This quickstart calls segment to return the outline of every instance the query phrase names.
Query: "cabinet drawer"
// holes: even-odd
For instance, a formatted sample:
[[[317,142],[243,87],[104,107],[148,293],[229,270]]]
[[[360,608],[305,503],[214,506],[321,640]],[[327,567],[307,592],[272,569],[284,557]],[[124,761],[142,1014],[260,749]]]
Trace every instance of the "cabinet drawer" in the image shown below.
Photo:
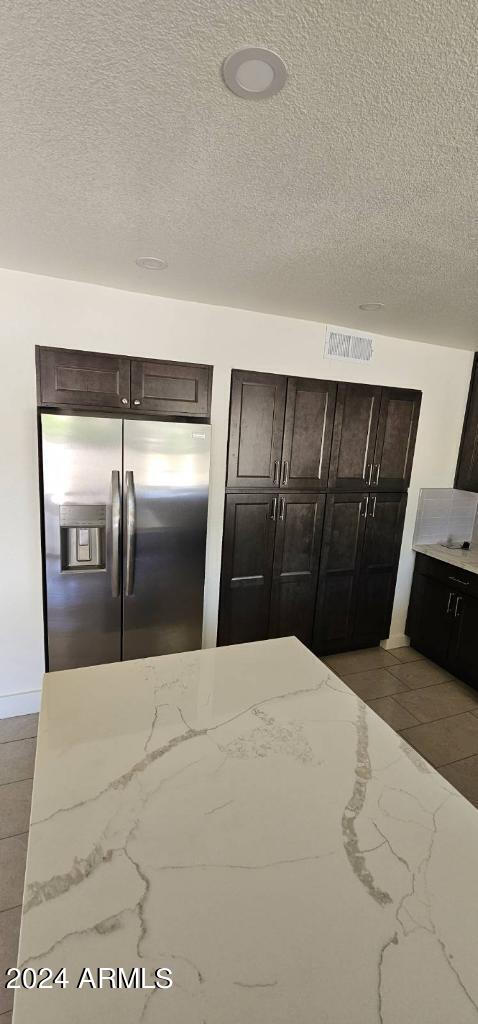
[[[139,412],[209,418],[210,414],[210,398],[212,375],[212,367],[207,366],[173,362],[133,360],[131,362],[131,408]]]
[[[71,408],[110,409],[119,409],[130,408],[130,360],[125,357],[74,350],[66,350],[54,348],[37,348],[38,393],[39,406],[65,406]]]
[[[461,568],[420,553],[416,553],[415,572],[438,580],[447,585],[452,591],[458,591],[463,594],[467,593],[478,597],[478,574],[465,570]]]

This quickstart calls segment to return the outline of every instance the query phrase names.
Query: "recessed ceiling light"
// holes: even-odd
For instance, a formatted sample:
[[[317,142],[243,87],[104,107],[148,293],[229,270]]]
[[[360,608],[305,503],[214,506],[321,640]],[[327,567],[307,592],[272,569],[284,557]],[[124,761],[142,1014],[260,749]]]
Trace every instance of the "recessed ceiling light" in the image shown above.
[[[150,256],[143,256],[137,258],[135,262],[140,269],[155,270],[164,270],[168,265],[166,260],[162,258]]]
[[[365,311],[376,311],[380,310],[384,308],[384,303],[378,302],[370,302],[364,303],[359,305],[359,309]]]
[[[255,99],[262,99],[276,94],[284,85],[287,79],[287,67],[279,55],[265,48],[257,47],[246,47],[230,54],[224,61],[222,69],[225,83],[231,91],[242,98]]]

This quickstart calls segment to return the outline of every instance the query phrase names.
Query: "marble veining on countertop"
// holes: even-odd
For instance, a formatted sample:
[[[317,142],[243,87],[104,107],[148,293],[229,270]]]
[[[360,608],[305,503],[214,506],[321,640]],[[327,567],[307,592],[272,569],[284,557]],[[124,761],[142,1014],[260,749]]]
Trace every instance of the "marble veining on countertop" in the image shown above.
[[[65,989],[21,990],[16,994],[14,1024],[154,1024],[399,1024],[478,1024],[478,812],[296,639],[288,638],[47,675],[44,680],[19,957],[22,966],[64,968],[70,984]],[[83,967],[144,967],[149,982],[156,967],[172,969],[172,989],[77,989]]]
[[[413,544],[413,551],[420,553],[474,573],[478,573],[478,550],[474,548],[470,550],[456,549],[451,549],[442,544],[435,543],[431,544]]]

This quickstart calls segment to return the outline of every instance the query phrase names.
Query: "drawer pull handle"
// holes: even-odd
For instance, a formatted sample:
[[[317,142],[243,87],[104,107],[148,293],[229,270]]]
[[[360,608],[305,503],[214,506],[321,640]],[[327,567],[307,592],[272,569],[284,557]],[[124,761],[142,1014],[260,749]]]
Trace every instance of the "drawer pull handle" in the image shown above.
[[[451,592],[450,591],[448,598],[448,602],[446,610],[446,614],[450,614],[451,604],[452,600],[455,595]]]
[[[450,576],[449,578],[448,578],[450,582],[453,582],[463,586],[468,586],[470,582],[470,581],[461,580],[461,579]]]

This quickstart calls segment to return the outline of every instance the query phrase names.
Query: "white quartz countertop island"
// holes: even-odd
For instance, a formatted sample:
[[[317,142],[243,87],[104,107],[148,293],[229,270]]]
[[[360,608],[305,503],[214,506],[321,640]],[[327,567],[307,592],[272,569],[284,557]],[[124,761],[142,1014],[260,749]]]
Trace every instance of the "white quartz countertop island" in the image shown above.
[[[40,721],[19,961],[22,967],[64,969],[69,986],[17,991],[13,1024],[349,1024],[469,1024],[478,1022],[478,812],[299,642],[291,638],[47,675]],[[96,979],[98,968],[143,968],[149,985],[157,968],[169,967],[174,982],[171,989],[76,988],[86,966]]]

